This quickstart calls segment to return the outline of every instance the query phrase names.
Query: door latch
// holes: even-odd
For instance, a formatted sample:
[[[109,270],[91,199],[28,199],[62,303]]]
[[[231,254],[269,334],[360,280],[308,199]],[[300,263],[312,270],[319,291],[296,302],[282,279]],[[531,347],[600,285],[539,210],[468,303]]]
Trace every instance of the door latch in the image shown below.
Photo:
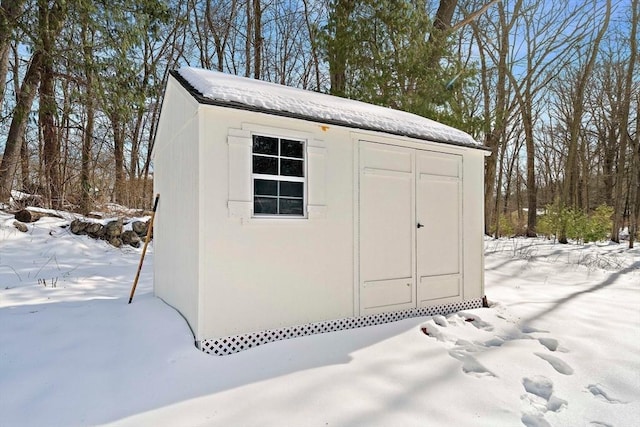
[[[425,226],[424,225],[420,223],[417,223],[417,228],[421,228]]]

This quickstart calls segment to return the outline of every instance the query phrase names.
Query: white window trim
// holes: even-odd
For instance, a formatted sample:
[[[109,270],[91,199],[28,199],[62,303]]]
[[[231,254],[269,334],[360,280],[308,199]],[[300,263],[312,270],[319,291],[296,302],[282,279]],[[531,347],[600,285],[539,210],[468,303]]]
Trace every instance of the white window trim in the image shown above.
[[[227,208],[229,217],[238,219],[243,223],[266,224],[274,221],[281,222],[301,223],[300,219],[313,221],[326,219],[328,214],[327,197],[327,161],[328,151],[325,140],[314,133],[297,129],[269,126],[252,122],[245,122],[238,128],[231,127],[228,131],[227,145],[228,163],[228,191]],[[260,215],[254,218],[253,210],[252,145],[254,134],[271,135],[287,139],[306,141],[305,160],[306,187],[304,205],[306,217],[298,217],[286,215]]]
[[[307,207],[308,191],[307,178],[308,180],[308,142],[307,138],[300,138],[296,136],[292,136],[289,132],[276,133],[272,132],[254,131],[251,134],[251,160],[253,163],[253,156],[256,155],[280,159],[301,160],[300,158],[288,157],[287,156],[262,154],[253,152],[253,137],[260,136],[274,138],[278,138],[278,151],[280,151],[280,141],[284,139],[303,143],[302,154],[303,152],[303,177],[280,175],[258,174],[253,172],[253,165],[251,175],[251,219],[286,219],[293,220],[308,219]],[[262,179],[280,182],[303,182],[302,215],[274,214],[255,214],[255,179]],[[275,199],[279,201],[280,197],[278,195]]]

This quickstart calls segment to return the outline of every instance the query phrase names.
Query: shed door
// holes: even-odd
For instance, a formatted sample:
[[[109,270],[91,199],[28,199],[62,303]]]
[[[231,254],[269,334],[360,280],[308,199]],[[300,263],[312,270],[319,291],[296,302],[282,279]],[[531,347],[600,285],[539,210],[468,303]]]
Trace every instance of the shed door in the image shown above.
[[[461,187],[462,156],[424,151],[417,151],[416,157],[417,171],[416,197],[417,243],[417,301],[418,307],[460,301],[462,297],[461,257],[462,241],[462,210]]]
[[[380,312],[393,311],[459,300],[461,295],[460,258],[461,239],[460,216],[461,211],[460,194],[461,157],[457,156],[360,141],[359,233],[360,271],[360,315],[366,315]]]
[[[360,149],[360,283],[360,311],[362,315],[416,307],[414,254],[415,242],[414,196],[415,190],[414,151],[392,146],[365,142],[360,142]]]

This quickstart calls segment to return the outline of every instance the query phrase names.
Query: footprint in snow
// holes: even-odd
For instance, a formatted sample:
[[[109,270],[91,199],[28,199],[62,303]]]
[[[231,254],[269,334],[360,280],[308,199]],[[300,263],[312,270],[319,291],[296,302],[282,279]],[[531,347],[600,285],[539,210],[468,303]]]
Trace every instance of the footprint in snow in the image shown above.
[[[546,361],[558,372],[564,375],[572,375],[574,372],[573,368],[565,362],[558,358],[553,356],[541,353],[533,353],[537,356]]]
[[[527,427],[553,427],[540,415],[528,414],[524,414],[521,419],[522,423]]]
[[[478,329],[489,331],[491,331],[495,328],[489,323],[484,321],[476,315],[463,312],[460,313],[460,315],[465,321],[470,323]]]
[[[484,342],[482,345],[486,347],[498,347],[502,346],[505,342],[505,340],[498,336],[496,336],[491,339]]]
[[[560,411],[563,407],[567,405],[567,401],[554,396],[553,389],[553,382],[549,379],[543,376],[537,376],[530,378],[524,378],[523,383],[524,389],[528,393],[522,396],[522,400],[529,403],[530,410],[522,416],[521,420],[524,425],[528,427],[544,427],[550,425],[544,418],[544,414],[549,411],[556,412]]]
[[[421,326],[421,330],[424,334],[437,340],[453,346],[449,353],[453,358],[462,362],[462,371],[467,374],[477,377],[496,377],[496,375],[480,363],[472,354],[483,350],[488,347],[487,343],[476,342],[476,343],[461,339],[455,340],[455,335],[448,335],[440,329],[449,326],[463,326],[471,318],[452,315],[448,319],[443,316],[433,316],[431,319]],[[500,346],[505,341],[496,336],[494,346]],[[478,322],[478,318],[474,317],[469,322]],[[485,322],[479,321],[483,323],[473,324],[477,327]]]
[[[553,338],[539,338],[538,341],[549,350],[551,351],[555,351],[558,349],[559,341]]]
[[[467,353],[467,351],[463,349],[455,349],[448,352],[452,357],[462,362],[462,369],[464,373],[478,377],[496,377],[496,375],[484,366],[474,357]]]
[[[532,378],[523,378],[523,384],[525,391],[534,395],[542,398],[548,401],[553,393],[553,382],[549,379],[543,376],[536,376]]]
[[[568,353],[570,351],[569,350],[559,345],[559,341],[553,338],[538,338],[539,343],[545,347],[550,351],[554,352],[556,351],[564,353]]]
[[[612,397],[609,392],[605,390],[605,387],[600,384],[592,384],[587,387],[588,391],[592,393],[595,397],[608,403],[615,404],[624,404],[628,403]]]
[[[521,328],[522,332],[526,334],[535,333],[547,333],[550,331],[538,329],[528,325],[523,325]]]
[[[429,323],[425,324],[421,326],[421,331],[426,335],[430,337],[436,338],[439,341],[445,341],[445,337],[435,324]]]
[[[444,316],[440,315],[437,315],[432,318],[436,325],[443,327],[447,327],[449,324],[447,320]]]

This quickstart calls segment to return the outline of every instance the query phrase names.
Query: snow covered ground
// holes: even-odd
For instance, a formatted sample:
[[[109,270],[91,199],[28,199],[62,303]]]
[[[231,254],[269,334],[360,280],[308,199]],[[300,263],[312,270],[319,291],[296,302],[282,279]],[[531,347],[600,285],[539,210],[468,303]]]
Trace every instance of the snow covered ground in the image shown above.
[[[196,350],[189,328],[179,314],[152,295],[152,250],[148,254],[134,302],[126,304],[141,249],[117,249],[61,228],[69,219],[45,218],[29,226],[27,234],[15,230],[11,216],[0,213],[0,426],[454,426],[636,426],[640,419],[640,250],[612,244],[563,246],[539,239],[486,240],[486,292],[493,306],[446,316],[415,318],[389,324],[276,342],[230,356],[214,357]]]

